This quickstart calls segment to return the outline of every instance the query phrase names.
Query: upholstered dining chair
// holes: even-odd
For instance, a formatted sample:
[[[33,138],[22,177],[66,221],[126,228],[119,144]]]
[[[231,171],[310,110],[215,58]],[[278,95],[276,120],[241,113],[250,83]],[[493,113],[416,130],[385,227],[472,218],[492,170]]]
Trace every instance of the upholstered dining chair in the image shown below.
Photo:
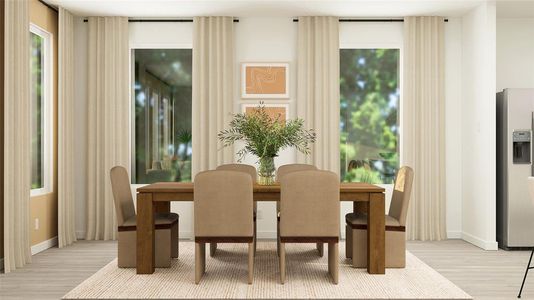
[[[338,284],[339,260],[339,251],[338,247],[340,222],[339,217],[340,204],[339,199],[340,179],[334,172],[314,170],[290,172],[280,179],[281,190],[280,209],[280,275],[281,283],[285,283],[286,273],[286,262],[285,243],[328,243],[328,270],[332,277],[335,284]]]
[[[250,175],[254,184],[257,180],[257,175],[256,168],[253,166],[245,164],[225,164],[217,167],[216,170],[238,171],[246,173]],[[257,203],[253,201],[253,210],[254,232],[254,252],[256,252],[257,222]],[[213,256],[215,254],[217,247],[217,243],[210,243],[210,256]]]
[[[410,167],[404,166],[399,169],[396,175],[393,192],[388,215],[385,216],[385,249],[385,264],[386,268],[404,268],[406,263],[406,236],[405,232],[406,220],[414,175],[413,171]],[[346,215],[346,257],[351,258],[353,267],[360,268],[367,267],[367,215],[364,213],[350,213]]]
[[[136,267],[136,214],[130,187],[130,180],[126,169],[121,166],[116,166],[111,169],[110,176],[118,226],[118,267],[123,268]],[[178,240],[179,218],[178,214],[172,213],[155,213],[155,267],[170,267],[172,258],[178,258]]]
[[[307,164],[288,164],[280,166],[277,170],[276,175],[276,180],[279,184],[281,178],[287,174],[293,172],[309,170],[317,170],[317,167]],[[280,246],[279,242],[280,230],[280,202],[276,202],[277,216],[277,250],[278,256],[280,253]],[[317,243],[316,246],[320,256],[322,257],[324,252],[323,243]]]
[[[254,244],[253,221],[253,184],[250,175],[243,172],[220,170],[204,171],[196,175],[194,182],[194,220],[195,242],[195,283],[198,284],[205,271],[206,260],[205,249],[205,243],[248,243],[248,283],[252,285],[253,277]]]

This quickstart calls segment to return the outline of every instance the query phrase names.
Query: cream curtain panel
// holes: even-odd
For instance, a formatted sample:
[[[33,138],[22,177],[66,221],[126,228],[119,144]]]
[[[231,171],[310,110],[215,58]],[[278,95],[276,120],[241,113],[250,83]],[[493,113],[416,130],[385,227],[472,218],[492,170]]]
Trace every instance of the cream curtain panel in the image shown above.
[[[75,224],[74,169],[75,168],[74,155],[74,73],[74,30],[73,32],[74,20],[73,15],[68,11],[59,6],[58,71],[58,182],[58,246],[61,248],[69,245],[76,241]]]
[[[232,17],[194,17],[193,49],[193,90],[192,95],[193,99],[192,108],[193,112],[192,119],[192,147],[195,153],[192,158],[192,176],[203,170],[215,169],[220,164],[233,162],[234,153],[230,147],[223,148],[217,137],[218,132],[224,129],[230,121],[233,110],[234,70],[234,25]]]
[[[440,17],[407,17],[404,21],[404,63],[402,115],[402,160],[403,164],[413,167],[415,175],[407,222],[407,238],[413,240],[440,240],[446,238],[445,213],[445,166],[444,162],[445,154],[444,141],[445,137],[444,126],[444,19]]]
[[[317,134],[317,141],[313,144],[311,155],[307,156],[300,153],[297,154],[297,162],[313,164],[321,169],[328,170],[339,174],[339,92],[340,88],[339,81],[339,19],[334,17],[299,17],[298,28],[297,107],[297,115],[305,120],[305,127],[314,129]]]
[[[88,80],[88,180],[87,227],[86,240],[108,240],[116,238],[117,226],[109,173],[113,166],[120,165],[129,169],[129,114],[130,110],[129,101],[129,44],[128,19],[123,17],[88,17],[89,35],[88,63],[89,67]]]
[[[29,5],[28,1],[5,0],[5,28],[4,59],[5,63],[4,80],[4,196],[4,269],[7,273],[23,266],[31,261],[30,238],[30,210],[29,206],[30,200],[31,177],[30,170],[30,67]]]

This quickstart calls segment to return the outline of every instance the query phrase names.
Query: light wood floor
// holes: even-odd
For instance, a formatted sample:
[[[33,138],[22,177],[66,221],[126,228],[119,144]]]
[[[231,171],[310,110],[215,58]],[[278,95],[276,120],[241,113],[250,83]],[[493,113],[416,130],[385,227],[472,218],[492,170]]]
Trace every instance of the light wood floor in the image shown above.
[[[438,242],[408,242],[408,250],[460,287],[476,299],[515,299],[520,285],[523,274],[530,252],[524,251],[507,252],[503,251],[484,251],[463,241],[457,240],[449,240]],[[0,300],[17,299],[58,299],[116,257],[116,242],[110,242],[80,241],[73,246],[62,249],[52,248],[34,256],[32,264],[7,275],[0,273]],[[523,292],[523,299],[534,299],[534,269]]]

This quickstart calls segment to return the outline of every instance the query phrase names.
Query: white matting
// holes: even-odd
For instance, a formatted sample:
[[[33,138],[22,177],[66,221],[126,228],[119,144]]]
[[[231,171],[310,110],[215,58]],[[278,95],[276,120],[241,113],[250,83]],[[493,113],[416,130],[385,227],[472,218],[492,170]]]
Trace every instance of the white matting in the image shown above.
[[[313,244],[287,244],[287,276],[285,285],[279,284],[279,274],[278,259],[275,242],[259,242],[255,261],[254,282],[251,286],[247,284],[247,252],[246,244],[220,244],[215,257],[207,257],[206,272],[199,285],[194,285],[194,242],[180,242],[180,258],[173,261],[171,268],[156,269],[155,273],[150,275],[136,275],[135,269],[119,269],[114,260],[64,296],[63,299],[168,299],[187,298],[191,299],[212,298],[338,298],[365,299],[472,299],[469,295],[413,255],[407,251],[407,267],[403,269],[387,269],[385,275],[369,275],[365,269],[351,268],[350,261],[345,258],[344,244],[340,242],[340,265],[339,284],[334,286],[327,272],[327,252],[322,258],[318,256]]]

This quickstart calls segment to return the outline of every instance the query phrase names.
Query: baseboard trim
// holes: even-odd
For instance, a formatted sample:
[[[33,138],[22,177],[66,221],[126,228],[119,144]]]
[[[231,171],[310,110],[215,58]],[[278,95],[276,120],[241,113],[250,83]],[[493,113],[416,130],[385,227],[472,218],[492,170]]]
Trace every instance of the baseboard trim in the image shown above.
[[[447,239],[461,239],[462,237],[462,232],[460,231],[447,231]]]
[[[277,237],[277,232],[275,231],[257,231],[257,239],[276,239]]]
[[[86,235],[86,231],[76,231],[76,236],[77,240],[85,240]]]
[[[51,248],[58,245],[58,240],[57,236],[51,239],[44,241],[31,247],[31,254],[34,255],[50,248]]]
[[[484,250],[498,250],[498,243],[495,241],[486,241],[479,238],[475,236],[465,232],[462,232],[462,239]]]

